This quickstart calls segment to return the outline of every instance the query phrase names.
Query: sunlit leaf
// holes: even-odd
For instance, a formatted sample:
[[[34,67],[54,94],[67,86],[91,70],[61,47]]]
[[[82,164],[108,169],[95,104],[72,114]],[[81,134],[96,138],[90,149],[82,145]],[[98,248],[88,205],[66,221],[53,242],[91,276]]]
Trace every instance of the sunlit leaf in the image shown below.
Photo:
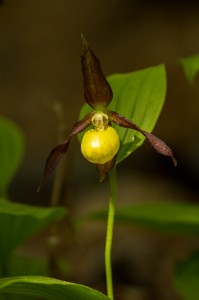
[[[66,211],[64,208],[46,208],[38,207],[22,204],[9,202],[5,200],[1,199],[0,204],[0,229],[1,227],[0,236],[0,260],[3,261],[10,253],[17,246],[29,237],[45,227],[52,221],[60,219],[65,215]]]
[[[149,228],[160,231],[164,231],[169,233],[192,234],[199,234],[199,205],[193,204],[180,203],[164,202],[158,203],[152,203],[134,204],[130,206],[117,207],[116,212],[115,219],[116,223],[121,224],[138,225],[144,227]],[[104,211],[99,211],[89,214],[86,218],[94,220],[100,220],[107,221],[107,211],[103,210]]]
[[[197,253],[192,254],[187,260],[177,263],[175,271],[174,280],[174,284],[176,288],[176,289],[183,300],[198,300],[199,296],[199,252],[195,252]]]
[[[23,156],[24,150],[24,139],[23,135],[21,131],[16,124],[9,120],[3,117],[0,117],[0,194],[1,196],[5,194],[8,186],[21,162]]]
[[[179,61],[182,67],[186,77],[188,81],[192,84],[193,84],[195,78],[199,71],[199,54],[197,54],[190,56],[179,59],[181,60]]]
[[[26,276],[22,277],[15,277],[0,279],[0,292],[15,293],[30,296],[28,295],[36,296],[43,299],[52,300],[110,300],[108,297],[98,291],[82,285],[76,284],[55,279],[46,277],[34,276]]]
[[[131,120],[142,129],[146,131],[151,132],[154,127],[162,108],[164,102],[166,91],[166,77],[164,65],[159,65],[157,66],[134,72],[125,74],[113,74],[107,78],[113,90],[113,99],[108,108]],[[145,138],[140,133],[130,129],[123,128],[113,124],[119,134],[121,142],[121,146],[117,156],[117,164],[124,159],[142,144]],[[81,118],[86,114],[91,111],[90,107],[86,104],[81,108],[80,117]],[[83,137],[80,134],[80,139]]]

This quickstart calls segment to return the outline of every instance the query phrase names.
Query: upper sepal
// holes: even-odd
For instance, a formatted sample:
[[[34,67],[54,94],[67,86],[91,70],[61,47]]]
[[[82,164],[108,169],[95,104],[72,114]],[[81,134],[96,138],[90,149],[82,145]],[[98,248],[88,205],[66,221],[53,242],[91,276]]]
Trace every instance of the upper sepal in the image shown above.
[[[106,108],[112,99],[113,95],[112,90],[103,73],[101,69],[100,62],[93,52],[83,34],[81,36],[83,47],[83,54],[81,57],[82,71],[83,75],[84,97],[86,102],[94,109],[99,109]]]

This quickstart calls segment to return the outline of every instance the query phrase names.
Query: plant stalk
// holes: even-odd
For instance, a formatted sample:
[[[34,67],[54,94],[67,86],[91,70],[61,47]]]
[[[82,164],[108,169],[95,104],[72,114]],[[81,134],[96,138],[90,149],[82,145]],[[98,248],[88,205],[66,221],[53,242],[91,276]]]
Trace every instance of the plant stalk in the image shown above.
[[[109,175],[110,193],[110,198],[108,214],[107,227],[106,241],[105,248],[105,265],[106,275],[107,293],[108,297],[113,300],[114,299],[113,294],[112,272],[111,262],[112,242],[113,238],[114,218],[115,212],[116,192],[116,169],[115,167],[110,171]]]

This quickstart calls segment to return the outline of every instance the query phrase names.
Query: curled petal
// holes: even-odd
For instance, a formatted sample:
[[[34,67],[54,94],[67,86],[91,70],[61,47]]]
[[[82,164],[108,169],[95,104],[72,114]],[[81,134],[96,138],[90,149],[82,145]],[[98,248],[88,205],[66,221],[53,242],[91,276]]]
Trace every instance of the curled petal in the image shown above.
[[[167,146],[165,142],[163,142],[163,141],[152,134],[142,130],[141,132],[147,139],[156,151],[163,155],[167,156],[172,158],[174,165],[177,166],[177,161],[174,156],[172,150]]]
[[[162,140],[158,138],[154,135],[141,129],[135,124],[130,120],[112,111],[110,111],[108,112],[109,120],[111,121],[122,127],[129,128],[133,129],[139,132],[144,135],[156,151],[161,154],[172,158],[173,162],[175,166],[177,165],[177,161],[174,156],[172,151]]]
[[[106,108],[112,99],[113,96],[111,88],[104,75],[101,69],[100,62],[96,56],[95,56],[83,34],[81,35],[83,46],[83,54],[81,58],[82,70],[83,75],[84,95],[85,101],[94,109],[99,109]]]
[[[116,160],[116,156],[114,156],[111,160],[104,164],[99,164],[95,165],[97,166],[97,169],[99,174],[99,178],[100,182],[104,179],[106,175],[115,165]]]
[[[78,121],[74,124],[71,132],[69,136],[69,138],[81,132],[85,129],[90,125],[91,125],[92,122],[91,121],[92,118],[95,113],[96,112],[91,112],[89,113],[82,119]]]
[[[38,192],[41,188],[41,187],[46,179],[53,171],[61,159],[63,155],[67,151],[70,140],[72,136],[81,132],[82,131],[91,124],[91,119],[94,113],[92,112],[88,114],[83,118],[83,119],[75,123],[68,137],[63,143],[56,146],[50,153],[48,157],[45,165],[43,177],[41,182],[38,188]]]

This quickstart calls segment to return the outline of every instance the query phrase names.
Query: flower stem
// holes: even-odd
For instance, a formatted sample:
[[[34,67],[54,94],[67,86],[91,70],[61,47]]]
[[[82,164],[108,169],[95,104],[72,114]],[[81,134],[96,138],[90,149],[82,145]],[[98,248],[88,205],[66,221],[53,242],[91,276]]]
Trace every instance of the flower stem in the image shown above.
[[[115,168],[110,171],[109,175],[110,193],[110,198],[108,215],[107,226],[106,242],[105,249],[105,265],[106,273],[107,293],[109,298],[113,300],[113,291],[112,276],[111,259],[112,241],[113,237],[114,219],[115,211],[116,191],[116,170]]]

